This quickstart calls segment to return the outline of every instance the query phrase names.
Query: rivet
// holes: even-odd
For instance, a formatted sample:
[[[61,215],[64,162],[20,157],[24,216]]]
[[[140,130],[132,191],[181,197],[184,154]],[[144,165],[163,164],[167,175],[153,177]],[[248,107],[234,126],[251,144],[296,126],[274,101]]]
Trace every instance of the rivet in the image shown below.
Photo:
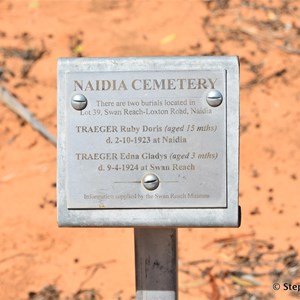
[[[207,97],[207,102],[210,106],[215,107],[219,106],[223,101],[223,97],[220,91],[216,90],[212,90],[208,92]]]
[[[151,191],[156,189],[159,185],[159,178],[154,174],[148,174],[144,176],[142,181],[143,185],[146,189]]]
[[[80,94],[77,94],[73,96],[71,101],[72,107],[76,110],[82,110],[86,108],[87,104],[87,99],[84,95]]]

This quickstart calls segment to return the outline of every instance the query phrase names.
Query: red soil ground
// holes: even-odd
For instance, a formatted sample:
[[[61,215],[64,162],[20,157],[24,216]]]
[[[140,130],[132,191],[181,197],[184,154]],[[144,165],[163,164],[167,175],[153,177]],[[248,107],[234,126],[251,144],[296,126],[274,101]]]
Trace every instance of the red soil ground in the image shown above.
[[[300,175],[300,95],[299,87],[300,63],[299,49],[300,15],[299,1],[246,1],[206,0],[170,1],[106,0],[72,1],[28,0],[16,1],[0,0],[0,84],[16,96],[52,133],[56,136],[56,58],[82,55],[89,57],[98,56],[239,55],[241,64],[241,134],[240,157],[240,202],[243,214],[242,226],[238,229],[179,229],[179,299],[227,299],[241,291],[245,293],[238,299],[250,299],[250,294],[264,295],[254,299],[266,299],[272,295],[277,299],[289,299],[300,294],[293,295],[288,291],[273,292],[272,285],[276,278],[269,275],[255,276],[258,267],[266,273],[281,269],[280,283],[290,280],[294,283],[300,283],[297,253],[300,249],[300,222],[299,215]],[[60,292],[61,300],[83,289],[95,289],[103,299],[133,299],[135,293],[133,229],[58,228],[56,221],[56,148],[0,102],[0,299],[12,300],[25,299],[52,283]],[[33,62],[16,53],[27,53],[30,48],[43,55]],[[244,277],[231,271],[244,271],[250,276]],[[206,260],[206,274],[201,260]]]

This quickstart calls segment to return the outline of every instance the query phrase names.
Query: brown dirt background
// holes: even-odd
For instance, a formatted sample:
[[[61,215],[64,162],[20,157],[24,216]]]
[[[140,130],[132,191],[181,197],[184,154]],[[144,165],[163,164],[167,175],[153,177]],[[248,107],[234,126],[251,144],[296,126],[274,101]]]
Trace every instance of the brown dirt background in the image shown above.
[[[290,299],[299,297],[300,293],[287,291],[274,292],[271,285],[276,280],[268,274],[256,276],[257,267],[269,271],[279,270],[290,277],[279,277],[280,282],[286,280],[300,284],[298,255],[300,248],[299,186],[300,174],[300,72],[299,45],[300,23],[299,1],[173,0],[164,1],[160,0],[94,0],[78,1],[22,0],[16,1],[0,0],[0,84],[12,93],[55,135],[56,131],[56,68],[57,58],[83,55],[89,57],[102,56],[239,55],[241,64],[241,128],[240,161],[240,204],[242,208],[242,226],[238,229],[179,229],[179,299],[251,299],[272,299]],[[134,299],[135,290],[133,229],[58,228],[56,221],[56,148],[0,102],[0,299],[13,300],[34,298],[36,293],[51,284],[60,291],[60,299],[71,298],[79,291],[95,289],[98,294],[95,299]],[[17,49],[26,54],[31,49],[45,52],[42,57],[33,62],[10,51]],[[231,272],[244,271],[251,277]],[[94,299],[87,295],[79,299]],[[269,254],[268,263],[263,259]],[[240,298],[234,296],[241,292]]]

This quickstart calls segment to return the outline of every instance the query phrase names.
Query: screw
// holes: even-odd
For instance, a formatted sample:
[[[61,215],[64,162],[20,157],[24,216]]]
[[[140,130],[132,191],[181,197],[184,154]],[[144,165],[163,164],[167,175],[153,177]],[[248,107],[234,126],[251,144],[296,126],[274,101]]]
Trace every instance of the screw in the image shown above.
[[[223,101],[223,97],[221,93],[217,90],[212,90],[208,92],[207,97],[207,102],[210,106],[215,107],[219,106],[222,102]]]
[[[72,107],[76,110],[82,110],[86,108],[87,104],[87,99],[84,95],[80,94],[78,94],[73,96],[71,101]]]
[[[146,175],[145,175],[142,181],[143,183],[143,185],[146,189],[151,191],[156,189],[159,185],[159,178],[154,174],[148,174]]]

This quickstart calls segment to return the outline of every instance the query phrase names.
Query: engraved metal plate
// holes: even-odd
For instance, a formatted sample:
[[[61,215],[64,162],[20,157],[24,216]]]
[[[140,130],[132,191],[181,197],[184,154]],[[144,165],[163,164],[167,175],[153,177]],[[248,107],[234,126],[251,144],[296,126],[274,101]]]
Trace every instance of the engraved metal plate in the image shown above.
[[[238,190],[239,67],[237,59],[233,57],[154,57],[142,58],[99,58],[63,59],[59,60],[58,79],[58,217],[60,226],[235,226],[239,223]]]
[[[194,70],[196,71],[130,72],[78,72],[68,73],[66,78],[67,124],[66,156],[67,164],[67,198],[68,208],[126,208],[185,207],[226,207],[226,71]],[[146,190],[142,183],[143,178],[150,173],[155,174],[159,179],[159,187],[152,191]],[[223,96],[222,104],[214,108],[207,103],[207,95],[212,90],[218,90]],[[78,111],[71,106],[71,99],[78,94],[84,95],[88,103],[85,109]]]

